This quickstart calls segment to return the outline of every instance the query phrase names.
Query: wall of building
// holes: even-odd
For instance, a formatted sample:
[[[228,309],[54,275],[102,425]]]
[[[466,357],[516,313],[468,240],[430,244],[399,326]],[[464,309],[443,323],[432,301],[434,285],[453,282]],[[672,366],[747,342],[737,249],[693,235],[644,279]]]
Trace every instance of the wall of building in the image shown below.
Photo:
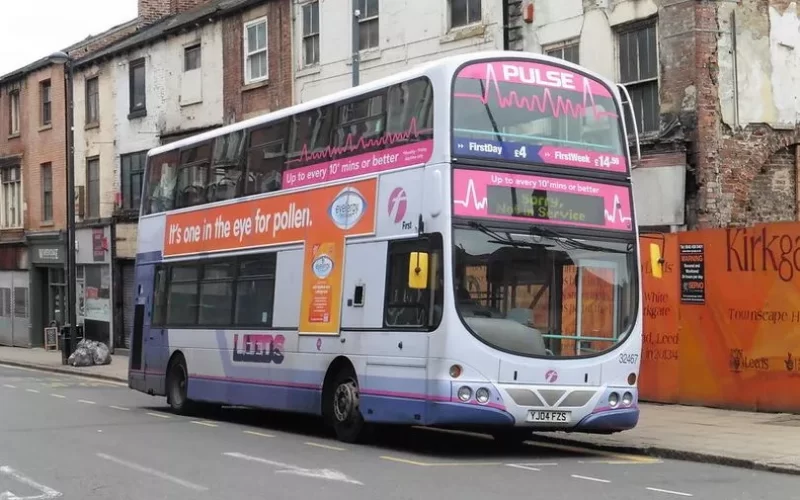
[[[224,68],[223,76],[225,124],[246,119],[255,115],[282,108],[292,104],[293,87],[291,42],[292,36],[291,0],[272,0],[256,7],[226,18],[221,23],[223,34]],[[245,85],[244,68],[244,24],[263,17],[267,17],[268,78],[264,81]]]
[[[115,208],[115,194],[119,189],[119,183],[115,174],[118,161],[115,140],[115,122],[116,116],[114,70],[111,62],[100,66],[94,66],[75,74],[73,95],[74,100],[75,140],[75,185],[86,187],[87,159],[95,157],[99,158],[101,195],[100,218],[110,218]],[[86,124],[86,81],[94,77],[98,77],[99,97],[99,122],[95,124]],[[81,211],[76,202],[76,217],[81,220],[87,217],[81,217]],[[86,192],[83,199],[89,196]]]
[[[706,80],[698,83],[698,192],[693,202],[699,226],[712,227],[792,220],[798,219],[797,145],[800,141],[800,132],[797,128],[800,106],[796,81],[800,78],[800,40],[797,4],[786,0],[746,0],[739,3],[717,3],[698,7],[699,19],[714,31],[698,35],[698,57],[706,71],[697,73]]]
[[[501,1],[482,2],[482,17],[480,22],[460,28],[449,29],[448,2],[440,1],[388,2],[383,0],[380,4],[379,21],[379,47],[361,52],[360,81],[365,82],[384,77],[403,69],[439,57],[460,53],[503,48],[503,10]],[[319,63],[311,66],[303,66],[303,21],[302,6],[308,2],[297,1],[294,7],[295,30],[294,28],[295,102],[302,102],[350,87],[352,82],[351,48],[352,44],[352,11],[339,2],[319,1]]]

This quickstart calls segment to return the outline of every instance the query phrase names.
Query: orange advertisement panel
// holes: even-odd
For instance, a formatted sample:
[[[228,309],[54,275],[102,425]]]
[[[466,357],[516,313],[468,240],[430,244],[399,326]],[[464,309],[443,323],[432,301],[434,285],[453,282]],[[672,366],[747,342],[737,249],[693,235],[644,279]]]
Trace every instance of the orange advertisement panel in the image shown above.
[[[671,273],[678,276],[656,286],[649,278],[645,285],[645,351],[661,338],[661,345],[677,345],[678,360],[670,364],[650,362],[646,353],[641,375],[642,399],[751,410],[799,412],[800,406],[797,390],[800,383],[800,223],[774,223],[751,227],[687,232],[672,236],[678,249],[668,251],[666,259],[676,263]],[[655,333],[654,322],[647,311],[653,308],[676,309],[676,313],[665,314],[658,331],[660,337],[647,337],[647,333]],[[672,295],[647,295],[659,286],[673,289]],[[679,254],[702,256],[678,262]],[[673,385],[662,383],[669,378],[676,381]],[[703,266],[689,264],[701,262]]]
[[[300,320],[300,334],[339,334],[345,242],[347,236],[373,234],[375,230],[375,205],[377,197],[377,178],[353,183],[309,190],[169,215],[166,220],[164,256],[169,257],[209,252],[217,252],[305,241],[305,252]]]
[[[663,239],[659,236],[645,236],[640,238],[642,285],[643,340],[639,383],[640,397],[646,400],[670,403],[678,402],[679,376],[679,341],[680,333],[678,329],[679,285],[677,263],[677,235],[667,234]],[[660,247],[663,260],[661,278],[652,277],[649,244],[656,244]]]

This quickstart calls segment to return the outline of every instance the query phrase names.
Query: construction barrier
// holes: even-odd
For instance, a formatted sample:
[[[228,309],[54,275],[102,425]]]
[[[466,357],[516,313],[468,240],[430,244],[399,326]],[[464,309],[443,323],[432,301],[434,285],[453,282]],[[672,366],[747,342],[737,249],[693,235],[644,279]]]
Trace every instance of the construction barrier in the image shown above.
[[[695,231],[663,235],[643,235],[640,239],[643,276],[644,339],[640,380],[640,398],[645,401],[675,403],[757,411],[800,412],[800,281],[800,223],[773,223],[744,228]],[[649,246],[652,242],[662,245],[663,276],[658,280],[651,275]]]

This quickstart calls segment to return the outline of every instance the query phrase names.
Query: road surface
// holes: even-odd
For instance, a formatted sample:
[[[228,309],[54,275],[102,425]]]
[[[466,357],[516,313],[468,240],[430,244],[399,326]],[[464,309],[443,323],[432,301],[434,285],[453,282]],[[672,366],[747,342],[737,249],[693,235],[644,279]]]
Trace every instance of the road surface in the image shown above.
[[[697,498],[743,500],[792,498],[800,488],[800,477],[709,465],[614,454],[535,442],[514,449],[504,448],[487,437],[421,429],[395,430],[368,446],[343,444],[328,437],[315,419],[243,409],[224,409],[197,417],[171,415],[163,399],[134,392],[122,384],[10,367],[0,366],[0,500],[93,499],[127,500],[260,498],[341,500],[438,499],[536,498],[549,500],[602,499],[625,500]]]

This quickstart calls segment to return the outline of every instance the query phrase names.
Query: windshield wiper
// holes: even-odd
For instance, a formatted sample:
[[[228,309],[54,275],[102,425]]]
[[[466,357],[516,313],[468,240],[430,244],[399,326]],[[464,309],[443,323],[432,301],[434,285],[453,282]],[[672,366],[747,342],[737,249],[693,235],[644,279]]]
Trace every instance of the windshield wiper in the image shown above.
[[[488,228],[481,223],[469,220],[468,225],[473,228],[478,230],[492,239],[486,241],[489,243],[504,244],[520,247],[536,247],[540,245],[530,242],[516,240],[507,234],[504,235]]]
[[[633,243],[628,243],[625,250],[619,250],[583,242],[573,237],[567,236],[553,229],[539,225],[531,225],[529,231],[531,235],[547,237],[557,242],[565,249],[570,249],[625,254],[630,253],[633,249]]]

